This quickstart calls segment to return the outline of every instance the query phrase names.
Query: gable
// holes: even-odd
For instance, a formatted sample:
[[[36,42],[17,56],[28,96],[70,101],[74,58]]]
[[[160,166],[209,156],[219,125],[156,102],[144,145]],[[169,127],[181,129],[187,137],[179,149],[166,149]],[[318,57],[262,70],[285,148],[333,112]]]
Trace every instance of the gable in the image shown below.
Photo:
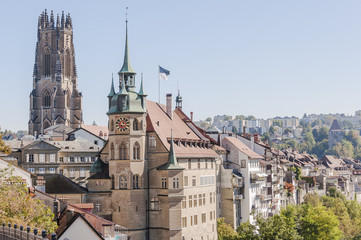
[[[44,141],[34,141],[34,142],[30,144],[25,147],[24,146],[24,151],[25,149],[28,150],[60,150],[60,148],[56,147],[55,146]]]
[[[77,216],[75,220],[71,223],[71,225],[66,228],[63,233],[62,232],[58,239],[60,240],[64,240],[68,239],[70,240],[85,239],[98,240],[102,240],[105,238],[102,238],[100,234],[90,225],[88,221],[86,221],[84,217],[80,215]]]

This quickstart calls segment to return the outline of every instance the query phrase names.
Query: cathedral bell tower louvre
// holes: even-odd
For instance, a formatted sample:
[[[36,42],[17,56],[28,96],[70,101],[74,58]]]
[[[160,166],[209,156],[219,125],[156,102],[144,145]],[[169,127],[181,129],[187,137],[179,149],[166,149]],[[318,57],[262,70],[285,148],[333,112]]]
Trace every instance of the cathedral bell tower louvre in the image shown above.
[[[136,93],[135,78],[136,74],[131,65],[129,57],[128,42],[128,21],[126,21],[126,34],[124,60],[123,65],[118,73],[119,77],[119,91],[115,92],[113,78],[108,96],[109,104],[109,109],[107,113],[109,120],[109,138],[102,154],[106,159],[109,164],[109,175],[112,179],[111,194],[112,221],[127,228],[128,232],[132,239],[145,239],[146,229],[147,225],[146,220],[147,187],[145,182],[146,176],[147,161],[145,160],[146,152],[146,99],[146,95],[143,89],[143,79],[141,79],[140,89]]]
[[[63,11],[60,18],[58,14],[55,20],[53,10],[49,16],[46,9],[39,17],[38,22],[37,41],[35,55],[35,61],[33,73],[33,89],[30,94],[30,118],[28,124],[29,135],[42,134],[45,129],[53,125],[63,124],[74,129],[82,123],[82,95],[77,88],[77,74],[75,60],[75,55],[73,41],[73,31],[72,20],[69,14],[65,16]]]

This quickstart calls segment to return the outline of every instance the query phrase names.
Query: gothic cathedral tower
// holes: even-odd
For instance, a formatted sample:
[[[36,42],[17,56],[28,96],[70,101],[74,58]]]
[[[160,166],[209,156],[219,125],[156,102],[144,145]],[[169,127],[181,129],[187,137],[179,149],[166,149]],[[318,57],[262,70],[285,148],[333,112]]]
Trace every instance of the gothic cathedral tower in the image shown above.
[[[82,95],[77,88],[77,77],[73,39],[73,35],[72,20],[69,14],[65,16],[63,11],[61,21],[58,14],[56,21],[52,11],[50,15],[50,19],[46,11],[39,16],[34,69],[33,74],[33,89],[30,95],[30,119],[28,124],[29,134],[41,134],[47,128],[53,125],[64,124],[72,128],[75,128],[82,123]]]
[[[146,214],[147,194],[146,185],[147,165],[145,160],[146,152],[146,95],[143,89],[143,80],[142,78],[139,93],[135,89],[135,72],[131,66],[129,57],[128,46],[128,37],[127,20],[126,22],[126,37],[124,59],[123,65],[119,73],[119,92],[115,92],[112,79],[111,89],[108,96],[109,100],[109,110],[107,113],[109,120],[109,138],[106,146],[108,154],[107,159],[109,163],[109,174],[112,179],[112,194],[111,198],[112,220],[118,224],[127,228],[128,232],[132,239],[145,239],[146,229]]]

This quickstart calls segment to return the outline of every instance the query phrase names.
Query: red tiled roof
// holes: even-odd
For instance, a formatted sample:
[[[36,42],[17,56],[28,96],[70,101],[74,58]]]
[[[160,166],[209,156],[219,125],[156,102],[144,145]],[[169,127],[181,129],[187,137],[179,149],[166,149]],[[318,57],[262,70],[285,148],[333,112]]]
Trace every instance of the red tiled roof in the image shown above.
[[[147,121],[147,131],[155,131],[165,147],[169,150],[170,145],[168,141],[171,135],[171,129],[173,132],[173,139],[177,141],[177,139],[179,140],[191,142],[199,142],[203,140],[185,123],[177,112],[173,112],[173,119],[170,118],[165,111],[165,106],[152,101],[147,100],[147,110],[148,114]],[[195,146],[189,146],[186,144],[175,144],[174,147],[175,153],[177,157],[211,157],[213,158],[219,155],[210,148]]]
[[[222,140],[223,142],[226,141],[230,143],[236,147],[237,149],[245,154],[250,158],[255,159],[263,159],[263,157],[255,152],[253,151],[241,141],[239,139],[232,137],[227,137]]]
[[[82,128],[94,134],[95,135],[104,139],[107,139],[108,135],[109,135],[108,128],[107,126],[103,126],[89,125],[82,124],[81,127]]]

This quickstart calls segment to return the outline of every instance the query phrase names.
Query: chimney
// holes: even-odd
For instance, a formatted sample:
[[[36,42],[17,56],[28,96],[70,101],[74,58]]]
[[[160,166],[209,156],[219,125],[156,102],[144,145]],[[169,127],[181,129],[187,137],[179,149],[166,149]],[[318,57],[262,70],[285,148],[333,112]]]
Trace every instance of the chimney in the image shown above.
[[[259,141],[259,136],[256,132],[254,135],[254,140],[257,144]]]
[[[243,126],[243,136],[246,136],[246,126]]]
[[[191,121],[193,122],[193,112],[190,112]]]
[[[254,136],[251,136],[251,150],[254,151],[255,147],[255,141]]]
[[[166,112],[171,119],[173,119],[172,104],[172,95],[173,94],[170,93],[166,94]]]

